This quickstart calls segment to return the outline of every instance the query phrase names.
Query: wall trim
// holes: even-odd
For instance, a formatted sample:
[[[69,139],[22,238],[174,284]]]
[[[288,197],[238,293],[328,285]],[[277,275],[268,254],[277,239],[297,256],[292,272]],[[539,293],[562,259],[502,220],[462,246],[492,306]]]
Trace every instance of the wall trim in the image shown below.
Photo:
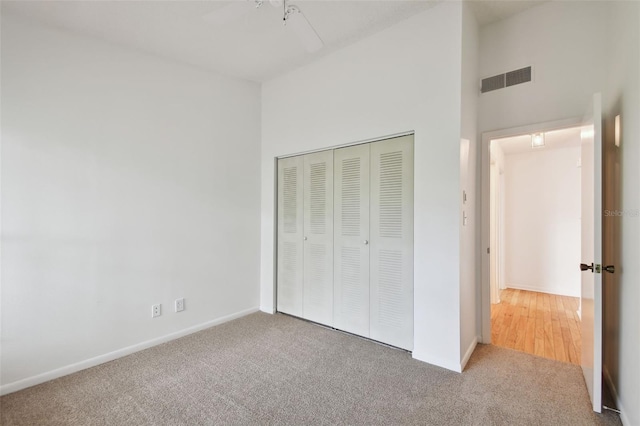
[[[414,350],[412,353],[412,358],[429,364],[449,370],[455,372],[461,373],[462,371],[461,365],[458,363],[443,359],[431,357],[430,355],[424,352]]]
[[[607,365],[603,365],[603,373],[604,379],[612,394],[612,396],[616,404],[617,408],[620,412],[620,418],[624,426],[631,426],[628,416],[627,416],[620,399],[618,395],[617,390],[613,382],[609,372],[606,366]]]
[[[461,373],[465,368],[478,343],[478,339],[475,335],[471,342],[461,361],[460,369]]]
[[[413,359],[443,368],[454,372],[461,373],[463,372],[479,341],[479,336],[474,336],[464,355],[459,363],[448,360],[433,357],[423,351],[419,351],[413,350],[412,355]]]
[[[148,340],[101,355],[46,372],[10,383],[0,386],[0,395],[4,395],[46,382],[64,376],[120,358],[160,344],[165,343],[208,328],[257,312],[259,308],[255,307],[224,316],[162,336]]]
[[[292,157],[325,151],[333,150],[358,145],[371,143],[384,141],[385,140],[397,138],[410,135],[415,135],[415,130],[408,130],[406,131],[380,136],[370,138],[356,141],[347,142],[329,147],[315,149],[294,153],[290,153],[278,156],[275,158],[277,167],[277,160]]]

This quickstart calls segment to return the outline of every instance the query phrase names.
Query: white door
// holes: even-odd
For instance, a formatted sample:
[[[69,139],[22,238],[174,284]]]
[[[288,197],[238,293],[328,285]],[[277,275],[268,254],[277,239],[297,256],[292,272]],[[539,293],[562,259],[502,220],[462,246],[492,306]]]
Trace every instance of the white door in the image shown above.
[[[303,318],[316,322],[331,326],[333,325],[333,158],[333,150],[304,155],[304,279],[303,300]]]
[[[371,143],[371,154],[370,243],[370,338],[409,350],[413,350],[413,135]]]
[[[278,196],[277,279],[277,310],[291,315],[302,316],[303,306],[303,174],[303,156],[298,156],[278,160]]]
[[[370,318],[369,277],[369,173],[370,150],[369,143],[334,150],[334,169],[335,173],[334,192],[334,327],[346,331],[366,337],[370,336],[369,329]]]
[[[602,407],[602,276],[601,272],[602,256],[602,110],[600,94],[596,94],[585,118],[581,135],[582,141],[581,168],[582,196],[581,227],[581,278],[581,328],[582,348],[581,361],[583,373],[594,410],[599,413]]]

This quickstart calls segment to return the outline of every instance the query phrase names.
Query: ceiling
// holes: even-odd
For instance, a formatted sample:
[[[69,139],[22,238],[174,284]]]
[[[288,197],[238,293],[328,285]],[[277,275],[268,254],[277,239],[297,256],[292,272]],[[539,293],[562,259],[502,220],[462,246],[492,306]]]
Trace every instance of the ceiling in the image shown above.
[[[547,1],[513,0],[495,0],[491,1],[479,0],[470,0],[468,2],[475,14],[477,20],[480,26],[487,25],[502,20],[519,13],[532,7],[534,7],[546,2]]]
[[[567,147],[579,147],[581,144],[581,137],[582,127],[570,128],[546,132],[544,133],[545,137],[545,146],[541,148],[532,148],[531,143],[531,135],[529,134],[507,138],[497,139],[491,142],[497,142],[505,155],[516,154],[535,151],[543,149],[545,150],[562,148]]]
[[[314,53],[307,52],[291,30],[282,24],[282,9],[274,7],[267,1],[260,7],[243,16],[221,24],[213,24],[205,18],[219,13],[233,1],[150,0],[134,1],[49,1],[2,1],[2,11],[22,15],[43,23],[189,64],[234,77],[262,82],[305,64],[434,6],[442,0],[424,0],[402,1],[397,0],[369,1],[294,0],[324,42],[324,48]],[[484,25],[505,18],[543,2],[537,1],[474,1],[470,2],[480,24]]]

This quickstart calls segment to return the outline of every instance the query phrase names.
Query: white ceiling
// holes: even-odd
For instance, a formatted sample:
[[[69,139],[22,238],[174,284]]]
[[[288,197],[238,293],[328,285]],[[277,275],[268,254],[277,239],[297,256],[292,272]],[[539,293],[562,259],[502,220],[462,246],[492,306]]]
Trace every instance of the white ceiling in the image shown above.
[[[470,0],[469,3],[476,16],[476,18],[480,26],[487,25],[507,18],[530,8],[544,3],[549,0],[542,1],[518,0],[494,0],[490,1],[486,0]]]
[[[531,135],[529,134],[493,140],[493,142],[498,143],[505,155],[516,154],[544,149],[545,150],[562,148],[567,147],[579,147],[581,144],[581,127],[571,128],[545,132],[545,146],[541,148],[532,148],[531,143]]]
[[[14,13],[34,19],[43,23],[176,60],[230,76],[261,82],[298,67],[434,6],[441,0],[424,0],[402,1],[397,0],[369,1],[294,0],[325,44],[324,48],[313,54],[307,52],[289,28],[282,25],[282,9],[273,7],[266,0],[263,6],[242,17],[222,25],[212,24],[203,18],[228,5],[231,1],[152,0],[134,1],[2,1],[2,13]],[[470,3],[481,25],[505,18],[540,3],[529,1],[474,1]]]

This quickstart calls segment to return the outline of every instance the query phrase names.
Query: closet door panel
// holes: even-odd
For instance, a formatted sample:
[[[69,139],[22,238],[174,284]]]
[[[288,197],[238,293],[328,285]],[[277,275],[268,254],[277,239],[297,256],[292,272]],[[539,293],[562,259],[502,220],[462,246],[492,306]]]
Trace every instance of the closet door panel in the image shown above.
[[[333,175],[333,150],[304,155],[304,280],[303,303],[303,318],[327,325],[333,325]]]
[[[363,336],[369,337],[369,182],[369,145],[359,145],[351,147],[334,150],[334,208],[334,327]]]
[[[371,236],[370,338],[409,350],[413,350],[413,135],[371,143]]]
[[[277,215],[278,219],[277,244],[277,311],[297,316],[302,316],[303,310],[303,267],[304,263],[303,240],[303,157],[297,156],[278,160],[278,210]]]

